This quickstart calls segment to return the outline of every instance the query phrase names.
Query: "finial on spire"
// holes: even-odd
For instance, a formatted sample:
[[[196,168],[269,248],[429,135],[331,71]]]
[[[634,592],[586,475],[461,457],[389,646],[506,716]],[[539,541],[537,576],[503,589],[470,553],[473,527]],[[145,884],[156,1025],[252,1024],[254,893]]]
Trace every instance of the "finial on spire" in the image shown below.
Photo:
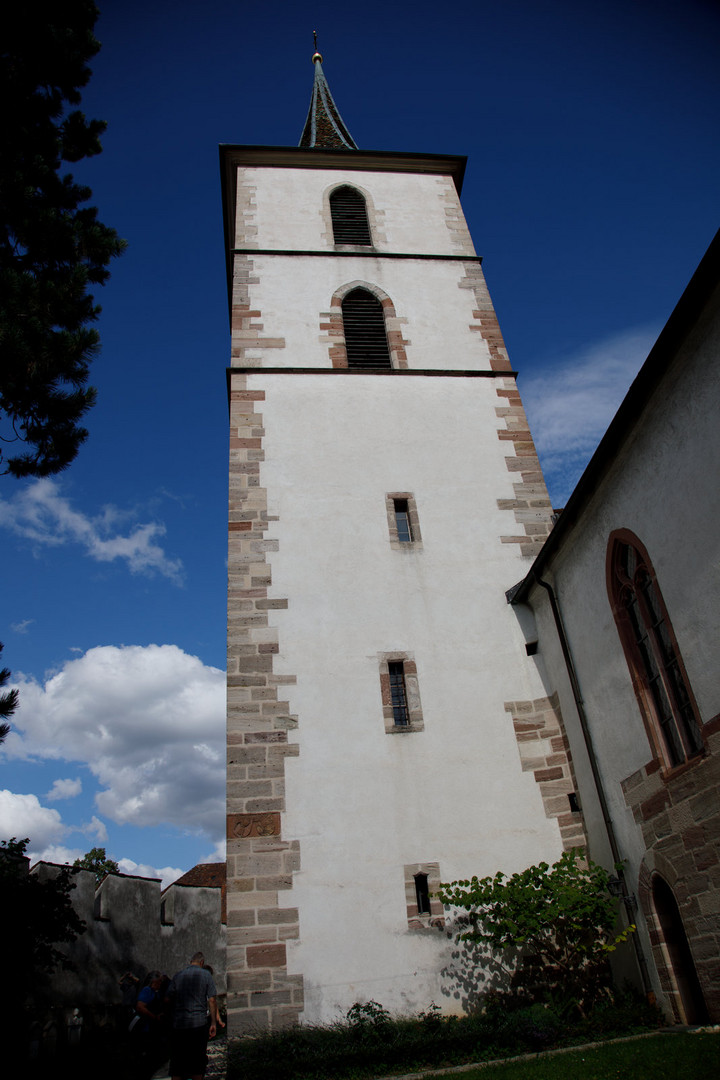
[[[317,50],[317,31],[313,31],[315,52],[311,58],[315,68],[313,91],[308,115],[299,145],[305,148],[349,149],[357,149],[357,146],[345,125],[334,102],[322,69],[322,56]]]

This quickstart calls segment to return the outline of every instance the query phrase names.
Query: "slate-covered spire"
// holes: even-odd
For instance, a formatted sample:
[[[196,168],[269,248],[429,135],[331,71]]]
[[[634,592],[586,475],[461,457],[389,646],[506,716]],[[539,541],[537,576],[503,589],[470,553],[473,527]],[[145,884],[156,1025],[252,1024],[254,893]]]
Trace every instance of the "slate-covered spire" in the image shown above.
[[[335,104],[322,69],[322,56],[317,50],[317,35],[315,34],[315,52],[311,58],[315,68],[314,83],[310,107],[302,135],[298,145],[304,148],[359,149],[345,125]]]

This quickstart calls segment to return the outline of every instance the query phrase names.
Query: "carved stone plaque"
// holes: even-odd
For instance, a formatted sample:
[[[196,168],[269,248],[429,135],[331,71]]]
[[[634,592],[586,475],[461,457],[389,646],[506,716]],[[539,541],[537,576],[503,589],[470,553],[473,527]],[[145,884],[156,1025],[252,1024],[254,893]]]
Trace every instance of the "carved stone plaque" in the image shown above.
[[[265,813],[244,813],[228,814],[227,819],[227,839],[259,837],[279,836],[281,831],[280,812],[267,812]]]

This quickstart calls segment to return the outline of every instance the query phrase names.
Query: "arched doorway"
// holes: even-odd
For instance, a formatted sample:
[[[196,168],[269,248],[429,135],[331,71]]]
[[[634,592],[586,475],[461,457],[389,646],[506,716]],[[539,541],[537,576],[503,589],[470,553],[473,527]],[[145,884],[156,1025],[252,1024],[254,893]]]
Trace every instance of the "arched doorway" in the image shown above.
[[[676,986],[685,1022],[691,1024],[705,1023],[708,1019],[708,1013],[695,966],[676,899],[672,890],[665,880],[657,873],[652,876],[652,898],[660,930],[666,947],[671,976]]]

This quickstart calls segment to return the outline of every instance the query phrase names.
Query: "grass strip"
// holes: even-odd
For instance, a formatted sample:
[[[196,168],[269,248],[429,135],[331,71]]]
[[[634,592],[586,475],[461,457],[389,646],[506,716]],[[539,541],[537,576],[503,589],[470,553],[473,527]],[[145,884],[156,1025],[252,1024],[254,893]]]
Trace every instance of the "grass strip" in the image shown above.
[[[716,1034],[684,1032],[665,1032],[585,1046],[576,1049],[553,1051],[502,1062],[495,1062],[451,1070],[453,1074],[465,1080],[630,1080],[708,1080],[719,1073],[720,1036]],[[446,1080],[449,1071],[423,1073],[424,1080]]]

